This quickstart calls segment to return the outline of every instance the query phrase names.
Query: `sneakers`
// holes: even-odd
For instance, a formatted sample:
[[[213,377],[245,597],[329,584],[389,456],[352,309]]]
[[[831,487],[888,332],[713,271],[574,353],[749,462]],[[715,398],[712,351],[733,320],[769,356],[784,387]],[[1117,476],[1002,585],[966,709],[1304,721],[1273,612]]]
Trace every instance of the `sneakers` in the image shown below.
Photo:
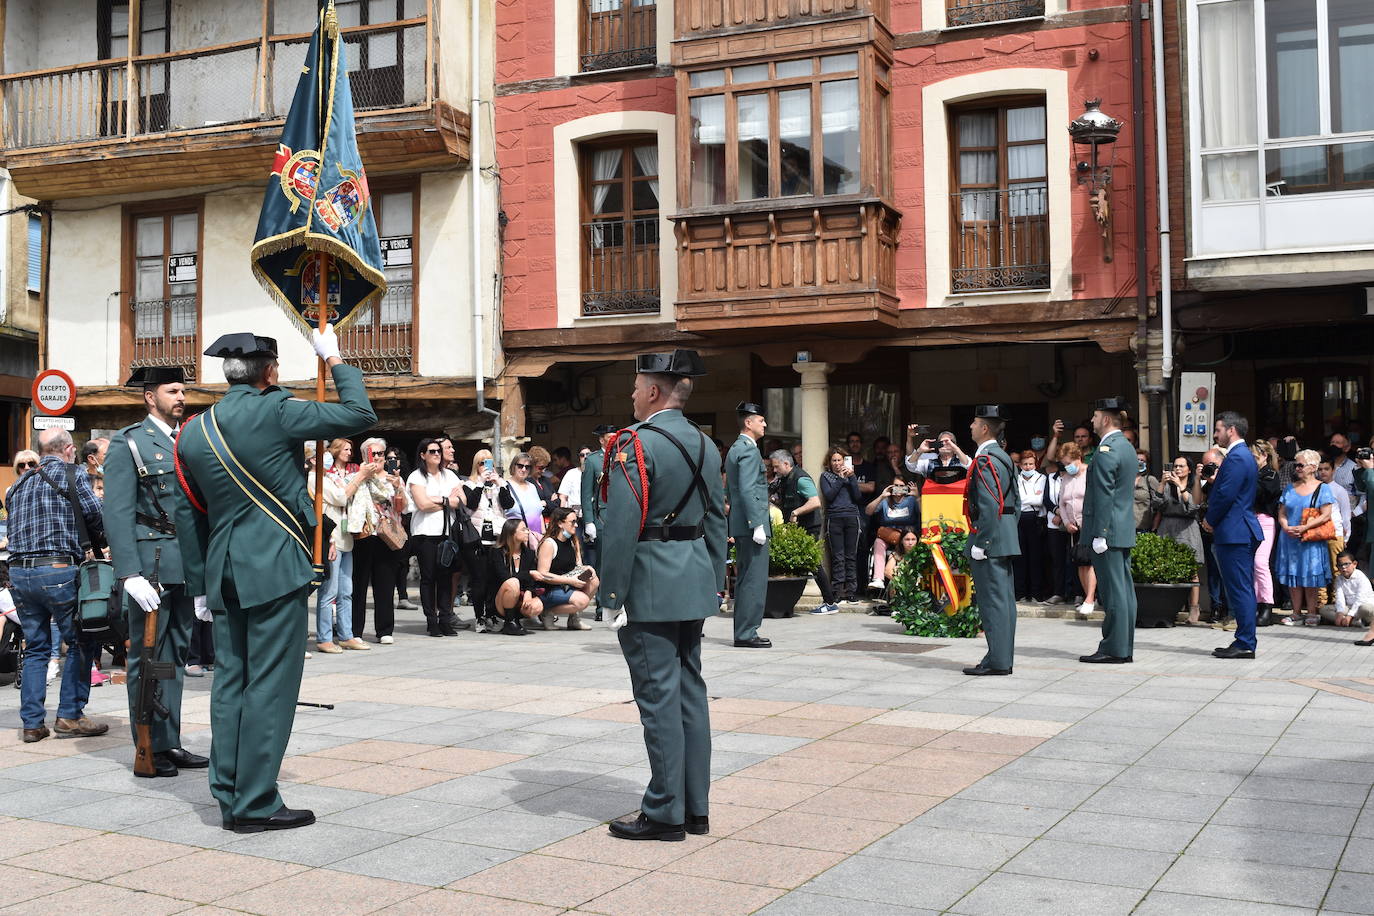
[[[408,610],[414,610],[419,609],[419,605],[416,604],[408,599],[401,599],[396,602],[395,606],[397,609]]]
[[[317,643],[317,651],[324,654],[342,654],[344,650],[338,645],[331,641]]]
[[[356,637],[349,640],[343,641],[338,644],[342,649],[347,650],[370,651],[371,647],[360,638]]]
[[[394,644],[394,638],[390,635],[386,635],[378,638],[378,643],[381,645],[385,645],[389,646]]]
[[[1295,626],[1302,625],[1304,618],[1298,614],[1292,614],[1283,617],[1280,622],[1285,626]]]
[[[184,672],[187,677],[205,677],[205,669],[200,665],[189,664],[185,666]]]
[[[838,606],[832,603],[824,603],[808,612],[812,615],[820,616],[825,615],[831,615],[840,613]]]
[[[1055,606],[1064,604],[1066,601],[1064,597],[1058,594],[1055,594],[1040,603],[1043,605],[1048,606]]]
[[[881,590],[885,587],[883,580],[875,576],[868,585],[868,589]]]
[[[1077,612],[1081,617],[1088,618],[1096,609],[1096,603],[1094,602],[1085,601],[1077,607]]]
[[[51,683],[58,675],[60,668],[60,662],[58,658],[50,658],[47,669],[46,676],[46,682]]]
[[[578,614],[575,613],[569,616],[567,627],[570,630],[589,630],[593,628],[586,622],[582,620]]]
[[[112,679],[97,668],[92,665],[91,674],[91,687],[100,687]]]
[[[76,720],[63,718],[56,719],[53,731],[57,738],[92,737],[105,734],[110,727],[106,724],[97,722],[87,717],[83,716]]]

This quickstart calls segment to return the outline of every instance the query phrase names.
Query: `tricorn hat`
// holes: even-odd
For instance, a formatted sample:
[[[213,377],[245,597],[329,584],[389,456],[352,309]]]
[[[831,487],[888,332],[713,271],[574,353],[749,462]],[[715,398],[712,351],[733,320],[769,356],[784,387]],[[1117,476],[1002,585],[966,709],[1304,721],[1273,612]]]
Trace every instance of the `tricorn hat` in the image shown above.
[[[640,373],[673,375],[684,377],[700,377],[706,374],[704,362],[699,354],[695,350],[685,349],[677,349],[670,352],[651,353],[638,355],[636,362],[636,372]]]
[[[743,401],[738,404],[736,409],[737,413],[740,418],[746,418],[750,416],[765,416],[765,412],[761,406],[753,402]]]
[[[185,372],[182,366],[145,366],[134,368],[129,378],[125,383],[125,387],[145,387],[185,382]]]
[[[1119,412],[1130,409],[1130,405],[1126,398],[1122,397],[1109,397],[1096,400],[1094,403],[1094,410]]]
[[[593,434],[598,437],[617,432],[619,428],[613,424],[601,424],[594,427]]]
[[[1009,419],[1005,411],[1001,405],[992,404],[988,405],[977,405],[974,410],[974,414],[975,418],[1000,420],[1005,421]]]
[[[251,333],[232,333],[220,336],[203,354],[215,358],[274,356],[278,355],[276,339],[258,336]]]

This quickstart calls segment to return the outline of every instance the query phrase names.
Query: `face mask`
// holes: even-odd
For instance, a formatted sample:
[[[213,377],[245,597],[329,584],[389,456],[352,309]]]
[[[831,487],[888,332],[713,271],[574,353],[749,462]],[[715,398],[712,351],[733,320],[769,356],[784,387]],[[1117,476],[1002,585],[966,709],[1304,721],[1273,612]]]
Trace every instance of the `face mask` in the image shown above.
[[[558,538],[561,540],[567,540],[571,535],[565,530],[560,529],[558,533]]]
[[[1066,465],[1064,469],[1066,473],[1072,476],[1077,474],[1079,470],[1079,466],[1075,463]]]
[[[326,470],[331,469],[334,464],[334,457],[332,453],[326,452],[323,459],[323,463]]]
[[[1138,467],[1139,473],[1144,474],[1147,470],[1147,463],[1144,461],[1138,461]]]
[[[1032,450],[1037,451],[1044,449],[1047,443],[1044,437],[1033,437],[1031,440],[1031,446]]]
[[[1036,474],[1035,470],[1021,470],[1021,476],[1026,479],[1030,479]]]

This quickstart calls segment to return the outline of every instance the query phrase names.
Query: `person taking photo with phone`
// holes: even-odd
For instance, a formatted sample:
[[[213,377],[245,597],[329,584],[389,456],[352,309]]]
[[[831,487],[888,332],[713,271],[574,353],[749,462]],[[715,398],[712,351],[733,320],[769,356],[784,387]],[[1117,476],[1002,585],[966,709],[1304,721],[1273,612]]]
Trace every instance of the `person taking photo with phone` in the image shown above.
[[[886,587],[887,552],[897,546],[904,529],[920,529],[920,509],[919,502],[912,489],[903,478],[898,477],[864,508],[866,513],[877,525],[873,551],[873,569],[869,588],[879,590]]]
[[[827,454],[820,482],[821,495],[826,507],[826,529],[831,561],[831,582],[838,600],[843,602],[856,600],[858,587],[856,569],[862,496],[854,470],[853,459],[843,448],[834,447]]]

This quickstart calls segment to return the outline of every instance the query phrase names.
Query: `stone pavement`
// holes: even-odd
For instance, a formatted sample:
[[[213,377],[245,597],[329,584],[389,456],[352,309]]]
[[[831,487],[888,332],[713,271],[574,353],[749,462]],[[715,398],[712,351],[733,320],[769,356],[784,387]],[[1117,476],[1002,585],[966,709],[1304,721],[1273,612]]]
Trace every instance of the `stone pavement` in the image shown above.
[[[1097,644],[1094,623],[1022,619],[1014,677],[970,679],[958,671],[981,656],[981,641],[907,639],[887,618],[840,615],[765,622],[778,648],[758,652],[729,647],[729,620],[708,621],[705,660],[715,730],[711,833],[682,843],[630,843],[609,839],[603,822],[634,811],[648,773],[623,661],[610,631],[536,633],[523,640],[469,633],[443,640],[423,638],[417,621],[405,621],[395,646],[308,660],[302,700],[336,703],[334,711],[301,709],[283,773],[285,801],[316,810],[320,823],[300,830],[244,836],[222,831],[201,770],[163,781],[132,778],[122,688],[96,689],[89,713],[113,724],[106,738],[18,743],[17,690],[0,689],[0,906],[6,912],[517,914],[591,913],[804,916],[956,914],[1374,914],[1374,807],[1374,652],[1351,646],[1354,630],[1269,628],[1257,662],[1217,661],[1206,654],[1230,635],[1194,629],[1138,631],[1135,665],[1092,669],[1075,661]],[[204,754],[208,740],[208,679],[188,681],[186,745]]]

